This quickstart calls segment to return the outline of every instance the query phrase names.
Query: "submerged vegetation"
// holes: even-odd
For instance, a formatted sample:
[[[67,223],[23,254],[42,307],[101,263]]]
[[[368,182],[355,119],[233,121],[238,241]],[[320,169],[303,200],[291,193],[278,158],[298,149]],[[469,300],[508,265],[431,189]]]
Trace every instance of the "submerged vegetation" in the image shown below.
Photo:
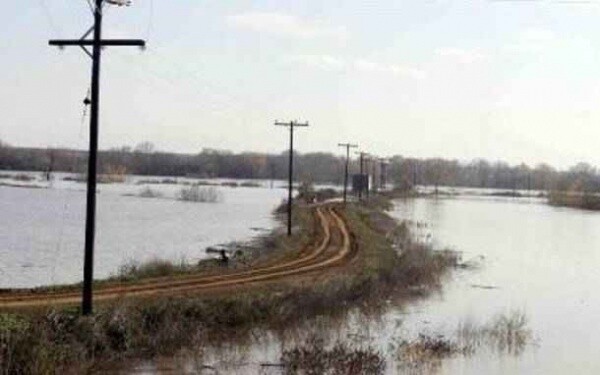
[[[479,325],[469,320],[460,323],[453,338],[448,338],[442,335],[431,335],[421,334],[415,339],[401,341],[397,348],[396,359],[400,368],[404,370],[412,370],[419,373],[432,373],[439,368],[443,359],[459,355],[472,355],[481,350],[487,350],[502,354],[517,355],[521,354],[526,347],[533,343],[533,335],[527,324],[527,317],[521,312],[515,310],[505,314],[500,314],[492,318],[489,322]]]
[[[223,194],[213,186],[205,187],[201,187],[197,185],[191,185],[193,186],[185,187],[181,188],[178,194],[178,199],[182,201],[191,202],[214,203],[219,202],[223,200]]]
[[[146,198],[158,198],[163,196],[164,195],[160,192],[153,189],[149,187],[145,187],[145,188],[141,190],[138,194],[139,197]]]
[[[316,338],[312,338],[304,345],[283,351],[281,361],[286,374],[325,374],[338,375],[383,374],[385,367],[385,361],[382,354],[371,348],[363,349],[349,346],[346,342],[337,342],[332,348],[327,348],[324,344],[323,340]]]

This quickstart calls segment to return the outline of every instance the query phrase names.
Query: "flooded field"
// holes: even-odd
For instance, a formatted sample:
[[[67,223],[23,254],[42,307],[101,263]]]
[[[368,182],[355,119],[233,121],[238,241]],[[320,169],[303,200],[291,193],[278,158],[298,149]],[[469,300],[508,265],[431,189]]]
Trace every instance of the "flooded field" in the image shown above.
[[[277,181],[272,189],[270,182],[260,182],[254,187],[221,186],[232,181],[213,180],[218,186],[213,187],[220,195],[216,203],[183,202],[176,199],[184,184],[200,180],[181,178],[166,184],[167,178],[129,177],[125,183],[99,185],[97,219],[95,276],[100,279],[116,272],[120,266],[128,262],[150,260],[156,258],[178,261],[182,259],[191,262],[206,257],[205,247],[237,241],[246,241],[274,227],[272,211],[286,195],[286,191],[278,187],[284,183]],[[51,182],[41,180],[42,174],[28,173],[34,180],[17,182],[6,178],[4,183],[33,186],[37,188],[0,186],[0,287],[29,287],[49,284],[79,282],[82,277],[85,207],[85,183],[63,180],[71,175],[57,174]],[[146,187],[158,193],[160,197],[146,198],[139,196]]]
[[[281,352],[314,337],[321,337],[329,345],[342,342],[362,348],[369,347],[379,352],[387,360],[385,373],[438,374],[559,374],[570,372],[591,374],[600,371],[596,348],[600,346],[600,297],[589,289],[599,283],[600,214],[547,206],[540,199],[472,198],[454,199],[420,199],[396,201],[392,214],[399,219],[410,220],[423,241],[432,241],[438,249],[449,248],[462,252],[465,267],[456,270],[439,291],[402,306],[391,305],[383,311],[368,316],[356,311],[333,321],[323,317],[307,322],[306,326],[258,335],[251,343],[214,348],[204,348],[200,356],[191,361],[160,361],[139,366],[137,371],[150,374],[162,371],[194,371],[195,366],[209,366],[223,373],[248,373],[281,374],[282,368],[270,365],[280,363]],[[456,351],[450,346],[447,354],[414,364],[407,364],[401,353],[407,348],[406,343],[423,343],[423,337],[425,342],[457,344]]]
[[[526,374],[599,373],[600,365],[596,350],[600,345],[600,297],[592,288],[600,283],[600,214],[570,209],[556,208],[541,204],[539,200],[489,199],[416,199],[396,202],[394,216],[418,223],[424,239],[461,251],[465,261],[476,265],[476,269],[460,271],[443,289],[443,293],[409,307],[402,323],[407,331],[450,335],[464,322],[485,322],[500,314],[510,314],[515,311],[525,315],[536,344],[527,346],[519,355],[499,355],[495,351],[469,356],[458,356],[442,362],[440,374],[500,374],[513,373]]]
[[[223,373],[281,373],[280,363],[281,352],[319,336],[328,346],[340,342],[359,347],[371,347],[386,359],[386,373],[494,374],[517,373],[561,374],[571,370],[577,373],[597,373],[600,369],[595,349],[600,346],[600,298],[591,288],[600,283],[600,231],[600,214],[545,205],[545,200],[536,198],[513,198],[472,195],[441,199],[427,198],[397,200],[391,214],[399,220],[408,220],[421,241],[430,242],[438,249],[447,248],[461,252],[464,266],[454,271],[438,292],[401,306],[389,303],[388,308],[368,316],[355,310],[332,319],[321,317],[283,332],[255,332],[251,340],[242,344],[203,348],[193,359],[158,361],[136,365],[136,372],[144,373],[193,371],[206,365]],[[179,188],[194,180],[178,179],[177,183],[157,183],[165,179],[156,178],[152,181],[138,177],[121,184],[102,184],[98,196],[97,277],[106,277],[130,260],[144,261],[154,258],[197,260],[205,256],[206,246],[249,239],[274,226],[271,211],[287,193],[276,182],[273,189],[267,181],[256,187],[245,187],[215,186],[223,197],[216,203],[183,202],[176,199]],[[83,184],[59,179],[48,183],[37,180],[23,182],[42,188],[0,187],[0,278],[2,287],[30,286],[79,281],[82,258],[85,190]],[[408,367],[401,354],[409,343],[422,343],[424,339],[459,345],[449,354],[416,367]],[[161,194],[159,198],[143,198],[138,194],[148,187]]]

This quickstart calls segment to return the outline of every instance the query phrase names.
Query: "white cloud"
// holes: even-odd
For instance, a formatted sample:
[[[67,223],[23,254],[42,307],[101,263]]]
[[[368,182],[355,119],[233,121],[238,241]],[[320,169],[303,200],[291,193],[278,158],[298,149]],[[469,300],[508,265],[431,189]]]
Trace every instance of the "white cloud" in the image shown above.
[[[449,58],[458,62],[462,64],[471,64],[483,61],[486,59],[486,56],[482,53],[476,50],[470,50],[458,48],[445,47],[447,48],[441,48],[436,51],[437,55],[442,57]]]
[[[544,43],[552,41],[556,38],[555,34],[551,30],[541,29],[528,29],[521,33],[521,40],[526,41],[524,42]]]
[[[362,72],[373,73],[378,73],[391,74],[395,76],[400,76],[413,78],[418,79],[423,79],[427,77],[426,72],[420,69],[405,66],[397,64],[390,64],[382,63],[364,59],[356,59],[353,64],[355,69]]]
[[[315,68],[326,70],[332,70],[337,71],[345,69],[347,65],[345,61],[339,58],[333,56],[327,55],[295,55],[284,58],[284,62],[289,63],[296,64],[300,64]]]
[[[327,25],[317,22],[304,19],[291,15],[281,13],[265,12],[248,12],[234,15],[227,16],[227,23],[231,26],[238,28],[257,32],[296,38],[301,39],[310,39],[322,37],[336,39],[345,39],[347,36],[347,31],[344,27]]]
[[[526,29],[517,36],[516,41],[508,46],[509,49],[520,53],[525,52],[540,52],[557,41],[557,37],[553,31],[544,29]]]
[[[357,59],[352,61],[348,61],[341,58],[329,55],[293,55],[284,58],[283,61],[289,64],[299,64],[314,68],[332,71],[352,70],[356,72],[368,73],[387,74],[399,77],[406,77],[416,79],[423,79],[427,77],[426,71],[397,64],[387,64],[364,59]]]

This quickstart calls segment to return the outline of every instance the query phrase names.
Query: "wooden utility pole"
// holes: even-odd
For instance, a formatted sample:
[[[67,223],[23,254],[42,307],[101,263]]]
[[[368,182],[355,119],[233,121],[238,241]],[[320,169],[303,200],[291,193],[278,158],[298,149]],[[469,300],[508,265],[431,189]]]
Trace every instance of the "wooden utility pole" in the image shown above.
[[[307,127],[309,126],[308,122],[304,123],[300,123],[296,121],[291,121],[287,123],[275,121],[275,126],[284,126],[289,127],[290,131],[289,163],[288,182],[288,199],[287,214],[288,218],[287,225],[287,232],[288,236],[291,236],[292,230],[292,206],[293,174],[293,136],[295,127]]]
[[[114,0],[95,0],[95,7],[93,8],[94,24],[80,39],[72,40],[50,40],[49,45],[61,47],[70,46],[79,46],[92,60],[91,98],[89,102],[91,106],[90,119],[90,128],[87,189],[85,238],[84,272],[82,305],[82,315],[88,315],[93,312],[92,295],[94,256],[95,221],[96,195],[97,154],[98,146],[98,128],[99,118],[100,72],[102,48],[106,46],[132,46],[145,47],[145,41],[141,40],[118,39],[102,40],[102,16],[104,3],[119,5],[125,5],[127,3]],[[93,40],[86,39],[93,31]],[[92,49],[92,53],[87,49],[90,45]],[[87,98],[84,103],[88,104]]]
[[[365,162],[367,158],[368,153],[361,151],[356,153],[359,155],[360,176],[360,184],[358,192],[358,196],[359,200],[362,200],[362,193],[364,186],[364,178]],[[367,187],[367,191],[368,193],[368,189]]]
[[[359,146],[358,145],[347,143],[339,143],[338,146],[341,147],[345,147],[346,149],[345,171],[344,176],[343,198],[344,205],[347,201],[347,188],[348,182],[349,166],[350,148],[356,148]]]

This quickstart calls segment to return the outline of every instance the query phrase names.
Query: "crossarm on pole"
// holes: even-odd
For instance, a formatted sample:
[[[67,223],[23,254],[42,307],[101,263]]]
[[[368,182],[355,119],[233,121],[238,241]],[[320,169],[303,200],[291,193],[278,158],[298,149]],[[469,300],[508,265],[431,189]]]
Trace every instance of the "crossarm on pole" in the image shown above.
[[[146,43],[144,40],[134,39],[107,39],[99,41],[100,46],[134,46],[145,47]],[[96,43],[92,40],[84,40],[76,39],[74,40],[50,40],[49,43],[50,46],[57,46],[61,47],[70,46],[92,46]]]

